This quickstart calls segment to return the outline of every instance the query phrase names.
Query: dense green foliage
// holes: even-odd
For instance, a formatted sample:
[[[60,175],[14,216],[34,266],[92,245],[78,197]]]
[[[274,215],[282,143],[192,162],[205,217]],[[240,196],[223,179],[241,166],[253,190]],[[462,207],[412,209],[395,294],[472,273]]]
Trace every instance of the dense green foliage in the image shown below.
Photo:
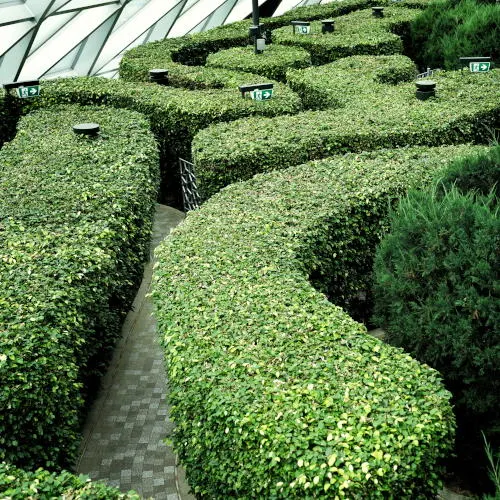
[[[500,193],[500,147],[498,145],[479,155],[471,155],[458,159],[449,166],[440,176],[438,189],[444,190],[448,190],[454,185],[464,194],[471,191],[475,192],[483,196],[488,196],[493,191],[495,197],[492,201],[497,201]]]
[[[254,46],[238,47],[217,52],[209,55],[206,63],[208,67],[216,67],[230,69],[234,69],[259,74],[275,80],[285,81],[286,73],[289,68],[305,68],[311,66],[311,56],[307,51],[298,47],[287,47],[273,44],[266,47],[262,54],[254,54]]]
[[[306,70],[289,70],[287,74],[287,84],[299,94],[305,107],[311,109],[341,108],[353,106],[361,99],[374,100],[377,93],[382,95],[386,89],[382,85],[389,84],[394,85],[401,82],[414,81],[416,74],[416,67],[412,60],[403,55],[375,56],[355,56],[338,60],[332,63]]]
[[[11,140],[15,134],[15,127],[20,115],[20,109],[18,104],[15,100],[9,99],[9,97],[3,89],[0,89],[0,149],[4,142]]]
[[[190,215],[158,249],[153,294],[167,361],[172,416],[175,420],[174,441],[195,494],[209,498],[310,498],[344,496],[351,498],[429,498],[438,486],[439,462],[451,447],[452,413],[436,372],[367,335],[364,328],[312,287],[307,278],[314,274],[319,282],[334,274],[345,287],[362,276],[358,264],[366,262],[383,230],[389,204],[410,186],[429,182],[438,167],[472,148],[463,146],[438,149],[406,149],[347,155],[257,176],[247,182],[230,185]]]
[[[208,54],[237,46],[244,46],[248,44],[248,32],[252,20],[244,20],[215,28],[208,31],[177,38],[172,38],[136,47],[125,54],[120,63],[120,78],[131,81],[148,81],[149,70],[153,68],[163,68],[168,69],[172,84],[183,86],[191,80],[190,74],[194,69],[189,66],[198,66],[194,70],[199,76],[206,70],[198,65],[204,64]],[[321,19],[338,16],[379,3],[374,0],[346,0],[341,2],[303,7],[291,10],[284,15],[273,18],[264,18],[260,20],[267,28],[272,29],[283,26],[298,18],[311,19]],[[426,0],[417,0],[417,5],[427,4]]]
[[[56,468],[71,465],[79,438],[79,418],[87,385],[100,375],[141,278],[147,254],[158,181],[158,152],[146,119],[132,111],[77,107],[59,107],[34,113],[21,120],[16,138],[0,150],[0,283],[0,340],[2,347],[0,358],[0,459],[22,466]],[[76,136],[72,130],[72,124],[92,121],[101,124],[101,136],[92,140]]]
[[[357,11],[335,19],[335,32],[326,34],[321,34],[321,21],[311,22],[311,35],[294,35],[291,25],[273,31],[273,42],[280,44],[301,47],[309,51],[314,65],[322,65],[344,57],[361,54],[374,55],[385,55],[403,52],[403,43],[401,37],[409,32],[410,22],[420,13],[416,9],[406,9],[398,6],[384,8],[384,18],[377,18],[372,15],[371,9]]]
[[[472,56],[491,56],[496,62],[500,62],[499,42],[500,38],[500,4],[496,3],[488,4],[479,2],[475,0],[436,0],[416,18],[411,27],[414,56],[419,64],[423,67],[454,69],[459,68],[459,57]]]
[[[36,499],[40,500],[52,500],[58,498],[66,500],[139,500],[140,496],[132,492],[126,494],[100,483],[92,483],[86,476],[76,476],[65,471],[59,474],[50,472],[40,469],[34,472],[27,472],[5,463],[0,463],[0,495],[1,499],[16,500]]]
[[[197,134],[193,142],[193,154],[203,195],[207,198],[224,186],[240,179],[247,179],[258,172],[273,170],[342,152],[372,150],[377,148],[410,145],[435,145],[471,141],[483,142],[486,128],[498,126],[500,103],[498,99],[498,70],[481,74],[454,72],[442,72],[433,77],[437,83],[437,97],[423,101],[416,99],[414,83],[401,83],[397,85],[374,84],[372,70],[364,79],[361,70],[355,82],[349,75],[349,60],[344,60],[330,65],[331,72],[319,72],[320,79],[311,87],[311,93],[322,86],[326,89],[337,87],[335,94],[341,101],[344,90],[348,106],[324,111],[309,111],[290,117],[284,116],[272,119],[254,118],[210,126]],[[353,92],[359,92],[359,99],[352,99]],[[310,100],[309,105],[314,106],[314,100]]]
[[[388,342],[403,348],[417,359],[439,370],[452,394],[459,427],[457,446],[463,463],[469,461],[467,469],[475,468],[475,481],[482,479],[477,468],[485,460],[481,430],[496,450],[500,445],[500,418],[498,412],[500,404],[500,299],[498,285],[500,281],[500,226],[497,203],[489,199],[461,193],[453,186],[444,193],[435,188],[429,192],[412,192],[400,202],[398,209],[391,217],[391,230],[378,249],[375,264],[375,321],[384,328]]]

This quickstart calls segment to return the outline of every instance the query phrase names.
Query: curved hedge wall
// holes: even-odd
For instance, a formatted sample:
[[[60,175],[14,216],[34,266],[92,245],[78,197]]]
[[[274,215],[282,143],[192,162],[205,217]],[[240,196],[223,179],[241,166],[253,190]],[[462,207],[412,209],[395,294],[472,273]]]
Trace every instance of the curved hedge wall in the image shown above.
[[[311,64],[311,56],[307,51],[298,47],[287,47],[273,44],[266,47],[263,53],[259,54],[255,54],[253,46],[241,47],[237,47],[217,52],[209,55],[206,62],[207,67],[221,68],[246,71],[259,74],[275,80],[285,81],[287,70],[291,68],[308,68]]]
[[[195,494],[206,498],[310,498],[338,496],[352,498],[430,498],[439,486],[439,462],[452,447],[453,416],[437,372],[367,335],[364,328],[331,303],[308,282],[308,276],[325,264],[347,282],[354,262],[371,252],[383,229],[390,199],[395,199],[410,186],[429,181],[435,170],[454,157],[472,150],[470,146],[435,149],[405,149],[339,157],[257,176],[251,180],[231,185],[190,215],[157,252],[159,261],[154,276],[153,296],[165,350],[170,388],[171,413],[176,423],[174,440]]]
[[[169,38],[137,47],[127,52],[120,63],[120,78],[131,81],[149,81],[149,70],[155,68],[167,68],[173,85],[185,86],[191,79],[190,74],[194,69],[189,66],[197,66],[194,70],[199,74],[204,72],[204,68],[199,65],[204,65],[208,54],[237,46],[246,46],[248,42],[248,30],[252,23],[250,19],[214,28],[204,32],[177,38]],[[284,26],[297,19],[317,20],[344,15],[354,11],[376,5],[395,5],[391,0],[345,0],[341,2],[334,2],[324,5],[305,6],[290,10],[284,15],[271,18],[262,18],[261,23],[271,30]],[[404,0],[398,3],[398,7],[425,8],[430,0]]]
[[[335,18],[335,29],[333,33],[321,34],[321,21],[311,22],[311,35],[294,35],[291,26],[282,27],[273,31],[273,42],[290,46],[300,47],[310,52],[313,65],[322,65],[344,57],[361,54],[372,55],[387,55],[403,52],[402,35],[408,33],[410,24],[419,14],[419,10],[402,8],[396,4],[394,7],[385,7],[383,19],[374,17],[371,10],[360,10],[347,15]]]
[[[349,61],[345,60],[331,65],[331,70],[318,74],[324,77],[322,85],[319,79],[311,89],[311,95],[319,88],[337,87],[336,95],[352,95],[354,84],[359,92],[359,99],[350,101],[347,107],[322,111],[309,111],[290,117],[284,116],[272,119],[252,118],[211,126],[199,132],[194,138],[192,152],[203,196],[207,198],[226,185],[241,179],[247,179],[256,173],[282,168],[342,152],[370,150],[378,148],[411,145],[427,145],[432,146],[472,141],[483,142],[488,129],[493,130],[499,125],[498,70],[480,74],[456,72],[441,72],[432,77],[437,83],[437,97],[422,101],[415,98],[415,83],[402,83],[398,85],[384,85],[373,82],[373,72],[363,79],[361,71],[355,82],[348,74]],[[307,93],[307,81],[301,82]],[[314,107],[314,98],[307,103]]]
[[[0,330],[2,334],[2,348],[0,356],[0,459],[28,468],[45,467],[54,469],[71,466],[79,440],[79,418],[84,403],[85,385],[101,372],[133,299],[134,285],[138,286],[148,254],[150,233],[159,177],[157,148],[146,119],[134,111],[62,106],[30,114],[19,121],[17,137],[0,150],[0,283]],[[101,124],[101,136],[95,139],[82,138],[73,133],[72,124],[92,121]]]
[[[360,99],[374,100],[376,95],[385,91],[380,85],[388,84],[395,85],[402,82],[414,81],[417,73],[415,63],[406,56],[401,55],[375,56],[356,56],[340,59],[332,63],[306,70],[288,70],[287,75],[287,84],[301,96],[304,107],[311,109],[323,110],[327,108],[339,108],[355,105]]]

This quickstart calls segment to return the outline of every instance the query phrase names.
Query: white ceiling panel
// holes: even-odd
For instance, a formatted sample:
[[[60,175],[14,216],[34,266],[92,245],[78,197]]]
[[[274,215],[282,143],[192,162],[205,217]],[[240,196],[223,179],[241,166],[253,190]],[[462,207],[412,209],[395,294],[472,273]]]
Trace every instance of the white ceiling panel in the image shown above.
[[[191,32],[201,31],[242,19],[250,15],[252,11],[252,0],[0,0],[0,84],[18,80],[46,77],[51,78],[62,75],[101,75],[111,77],[116,77],[120,59],[125,51],[139,44],[170,37],[181,36]],[[302,4],[320,3],[320,0],[283,0],[278,8],[280,13]],[[266,1],[258,0],[260,6]]]

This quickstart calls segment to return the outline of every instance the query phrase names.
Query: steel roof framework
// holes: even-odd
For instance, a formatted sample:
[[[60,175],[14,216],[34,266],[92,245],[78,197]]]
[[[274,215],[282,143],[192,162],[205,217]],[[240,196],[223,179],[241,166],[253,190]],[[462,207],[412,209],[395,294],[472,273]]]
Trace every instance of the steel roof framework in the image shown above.
[[[117,76],[119,62],[124,51],[143,43],[205,30],[245,18],[251,14],[252,0],[0,0],[0,84],[13,81],[64,76],[95,75],[110,77]],[[332,0],[282,0],[275,16],[297,6],[324,3]],[[259,5],[264,4],[266,0],[259,0]]]

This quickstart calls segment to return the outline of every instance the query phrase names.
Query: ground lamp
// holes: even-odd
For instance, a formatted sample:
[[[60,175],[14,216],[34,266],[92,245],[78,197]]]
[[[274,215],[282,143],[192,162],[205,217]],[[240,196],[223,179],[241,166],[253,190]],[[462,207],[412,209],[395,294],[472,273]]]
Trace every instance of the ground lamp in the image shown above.
[[[100,130],[99,124],[93,123],[80,123],[82,124],[77,124],[73,126],[73,130],[75,134],[79,135],[83,135],[89,137],[96,137],[98,134]]]
[[[377,7],[372,7],[372,15],[375,17],[381,18],[384,17],[384,7],[376,6]]]
[[[149,72],[149,78],[151,83],[155,83],[161,85],[169,85],[168,70],[164,69],[151,69]]]
[[[436,83],[431,80],[420,80],[416,82],[417,91],[416,89],[416,97],[421,100],[425,100],[431,97],[435,96],[435,91]]]
[[[335,21],[332,19],[322,20],[322,32],[323,34],[327,33],[331,33],[334,32],[335,28]]]

